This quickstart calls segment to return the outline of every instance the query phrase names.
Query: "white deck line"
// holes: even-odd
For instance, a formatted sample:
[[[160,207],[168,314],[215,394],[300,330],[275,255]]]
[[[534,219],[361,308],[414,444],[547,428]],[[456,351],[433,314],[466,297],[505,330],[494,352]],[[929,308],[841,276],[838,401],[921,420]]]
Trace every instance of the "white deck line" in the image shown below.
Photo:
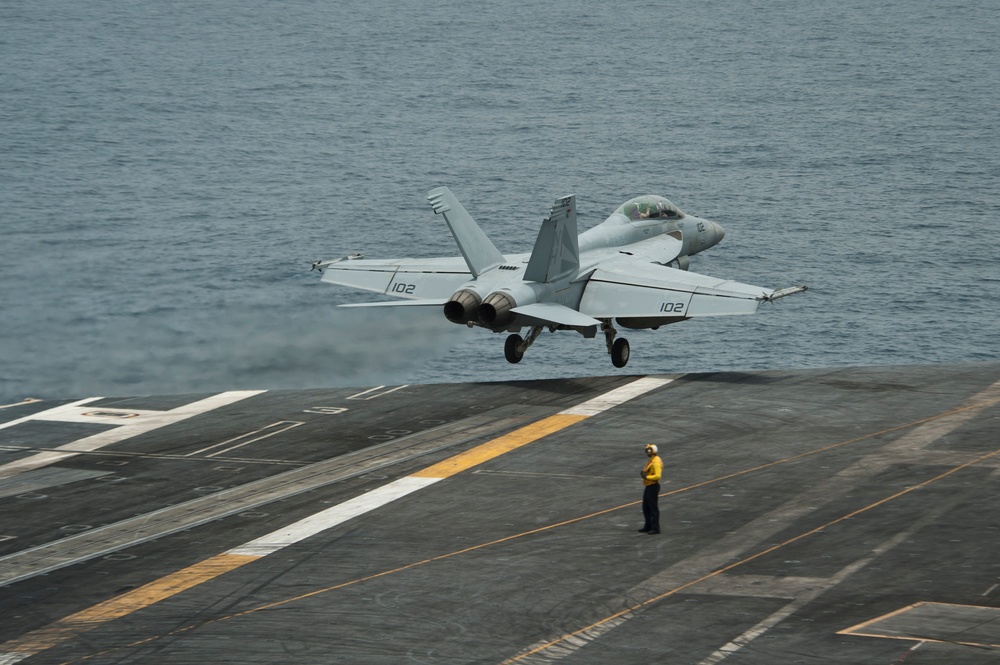
[[[263,557],[354,518],[377,509],[389,503],[443,479],[440,478],[425,478],[403,477],[386,485],[312,515],[280,529],[226,552],[228,554]]]
[[[101,397],[91,397],[67,404],[61,405],[50,409],[2,423],[0,423],[0,429],[8,428],[32,420],[61,420],[68,414],[76,413],[80,410],[76,407],[82,406],[94,401],[104,399]]]
[[[284,432],[294,428],[306,424],[301,421],[293,421],[281,420],[258,429],[206,447],[184,455],[186,457],[191,457],[234,443],[243,439],[248,439],[225,449],[211,453],[206,457],[213,457]],[[287,425],[280,429],[272,429],[281,425]],[[255,438],[248,438],[258,434],[262,435]]]
[[[0,466],[0,479],[10,477],[26,471],[43,467],[73,456],[80,452],[90,452],[147,432],[167,426],[265,392],[260,390],[224,392],[168,411],[158,412],[143,411],[133,418],[117,421],[115,428],[62,445],[53,450],[43,452]],[[2,425],[7,427],[30,420],[71,422],[92,422],[76,420],[74,416],[87,409],[80,409],[83,405],[102,398],[93,397],[18,419]]]
[[[407,387],[409,387],[409,383],[404,385],[396,386],[380,392],[375,392],[387,387],[386,386],[380,385],[357,394],[349,396],[345,399],[369,400],[387,395]]]
[[[643,377],[576,406],[559,413],[569,415],[594,416],[655,389],[670,383],[676,379],[661,377]]]

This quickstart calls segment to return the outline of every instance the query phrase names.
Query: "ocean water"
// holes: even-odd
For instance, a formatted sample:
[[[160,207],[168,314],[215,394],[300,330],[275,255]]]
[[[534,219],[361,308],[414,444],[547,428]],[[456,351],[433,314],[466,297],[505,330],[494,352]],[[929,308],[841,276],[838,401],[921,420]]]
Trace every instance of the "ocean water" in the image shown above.
[[[143,0],[50,1],[0,3],[0,405],[22,398],[519,379],[590,375],[957,362],[997,359],[1000,273],[1000,5],[992,0],[601,2],[594,0],[486,3],[385,0],[166,3]],[[453,241],[425,201],[428,189],[449,185],[503,252],[527,252],[553,199],[575,192],[583,229],[595,225],[630,196],[653,192],[726,227],[727,239],[693,261],[691,270],[775,288],[804,282],[811,291],[761,308],[757,316],[690,321],[658,330],[628,332],[633,356],[624,371],[612,368],[601,339],[586,340],[574,333],[543,334],[518,366],[503,360],[503,336],[449,324],[437,313],[342,310],[335,305],[374,297],[319,282],[308,261],[361,251],[371,258],[456,256]]]

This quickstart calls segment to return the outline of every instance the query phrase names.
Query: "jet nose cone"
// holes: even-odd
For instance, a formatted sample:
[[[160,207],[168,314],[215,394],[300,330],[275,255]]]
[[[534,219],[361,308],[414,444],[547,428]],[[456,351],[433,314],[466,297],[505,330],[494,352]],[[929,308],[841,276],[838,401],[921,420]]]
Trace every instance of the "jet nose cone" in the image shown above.
[[[712,221],[712,227],[715,233],[715,242],[717,243],[721,241],[725,237],[726,233],[724,228],[720,225]]]
[[[703,229],[700,233],[705,248],[711,247],[722,241],[726,233],[724,228],[716,222],[701,218],[699,220],[699,227]]]

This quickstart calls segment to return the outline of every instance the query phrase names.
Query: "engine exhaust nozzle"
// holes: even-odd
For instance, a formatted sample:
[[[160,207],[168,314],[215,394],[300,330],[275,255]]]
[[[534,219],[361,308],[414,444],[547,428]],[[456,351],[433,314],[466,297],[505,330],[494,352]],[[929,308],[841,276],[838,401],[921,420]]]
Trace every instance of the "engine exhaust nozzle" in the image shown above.
[[[514,314],[511,310],[518,306],[516,302],[509,294],[498,292],[494,292],[488,296],[478,308],[478,315],[480,320],[484,323],[491,326],[500,328],[505,327],[513,321]]]
[[[449,301],[445,303],[443,311],[446,318],[453,323],[464,324],[469,322],[478,320],[478,310],[482,302],[480,296],[471,290],[463,289],[452,295]]]

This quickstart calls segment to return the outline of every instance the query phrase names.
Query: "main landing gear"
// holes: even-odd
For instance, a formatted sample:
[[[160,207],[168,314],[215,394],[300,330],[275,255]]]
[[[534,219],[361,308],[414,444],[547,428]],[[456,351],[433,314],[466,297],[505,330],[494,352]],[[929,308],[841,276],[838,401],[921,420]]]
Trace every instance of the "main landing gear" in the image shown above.
[[[627,339],[623,338],[615,339],[617,332],[611,322],[611,319],[601,319],[601,329],[605,336],[608,353],[611,357],[614,366],[620,368],[625,367],[628,361],[630,354],[630,347]]]
[[[543,328],[538,326],[532,328],[527,337],[523,338],[518,334],[512,334],[507,337],[504,350],[507,361],[511,363],[518,363],[523,357],[524,353],[535,341]]]
[[[601,319],[601,329],[604,334],[608,351],[614,366],[620,368],[625,367],[630,357],[630,349],[629,342],[624,338],[616,338],[617,332],[609,319]],[[522,360],[524,353],[534,342],[542,331],[543,326],[532,327],[526,338],[522,338],[519,334],[510,334],[505,341],[504,351],[506,360],[511,363],[518,363]]]

